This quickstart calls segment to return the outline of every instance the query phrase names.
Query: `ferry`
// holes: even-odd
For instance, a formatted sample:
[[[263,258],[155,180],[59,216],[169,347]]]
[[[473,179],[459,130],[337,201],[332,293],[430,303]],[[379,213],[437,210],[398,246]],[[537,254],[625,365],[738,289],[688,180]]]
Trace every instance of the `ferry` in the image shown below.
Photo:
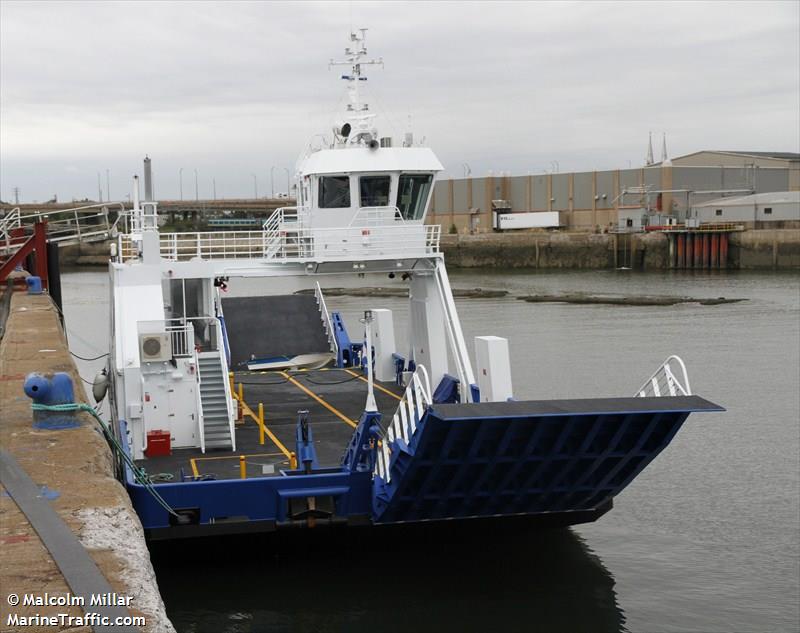
[[[523,401],[514,397],[508,340],[487,334],[468,341],[461,326],[440,245],[440,227],[425,224],[435,179],[444,168],[432,150],[407,133],[400,138],[380,135],[375,116],[360,94],[367,67],[383,62],[368,56],[365,29],[351,35],[344,59],[330,64],[344,69],[348,104],[326,139],[305,150],[296,167],[297,204],[277,209],[257,231],[162,233],[146,159],[143,197],[136,177],[128,226],[112,246],[110,264],[110,345],[107,381],[120,472],[149,540],[251,532],[467,521],[527,517],[533,524],[568,525],[595,520],[612,508],[613,499],[668,445],[690,413],[721,409],[692,393],[684,362],[672,355],[629,397]],[[409,290],[402,341],[397,313],[366,296],[357,329],[348,328],[340,311],[325,298],[325,287],[352,275],[364,285],[385,283],[388,276]],[[237,296],[242,280],[258,280],[258,296]]]

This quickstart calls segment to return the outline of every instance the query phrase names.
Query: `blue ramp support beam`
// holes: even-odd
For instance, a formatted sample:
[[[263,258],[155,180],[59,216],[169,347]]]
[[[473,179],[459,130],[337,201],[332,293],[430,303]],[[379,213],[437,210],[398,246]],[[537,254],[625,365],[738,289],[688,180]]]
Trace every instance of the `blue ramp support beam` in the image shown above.
[[[625,398],[455,404],[434,404],[428,408],[407,443],[400,439],[390,443],[391,457],[385,479],[376,474],[373,484],[373,521],[384,523],[521,514],[591,511],[610,503],[668,444],[691,412],[722,411],[721,407],[696,396],[650,398]]]

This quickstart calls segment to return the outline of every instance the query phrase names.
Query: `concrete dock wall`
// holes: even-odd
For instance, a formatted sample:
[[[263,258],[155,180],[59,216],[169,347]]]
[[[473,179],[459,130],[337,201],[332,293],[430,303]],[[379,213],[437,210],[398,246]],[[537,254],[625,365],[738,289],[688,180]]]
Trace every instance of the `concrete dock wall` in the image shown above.
[[[800,269],[800,229],[766,229],[764,230],[748,231],[731,234],[729,252],[732,267],[744,269]]]
[[[596,269],[626,267],[643,270],[669,269],[669,243],[667,235],[661,232],[621,234],[602,233],[526,232],[515,232],[460,235],[451,234],[442,236],[442,248],[449,266],[468,268],[478,267],[564,269]],[[738,231],[730,234],[728,269],[800,269],[800,230],[788,229]]]
[[[15,293],[13,297],[5,333],[0,344],[0,446],[11,455],[34,482],[59,516],[78,538],[116,593],[131,598],[129,614],[147,618],[143,631],[170,632],[174,630],[166,615],[140,524],[124,488],[114,477],[110,450],[94,419],[82,412],[79,427],[61,430],[36,429],[32,425],[31,403],[22,390],[23,381],[29,372],[68,372],[73,379],[77,401],[83,401],[83,388],[75,365],[69,353],[56,309],[48,296]],[[10,613],[22,616],[68,614],[81,617],[83,610],[76,606],[9,606],[9,595],[64,596],[71,594],[65,578],[35,530],[6,489],[0,486],[0,547],[3,561],[0,567],[0,630],[18,630],[6,627]],[[62,630],[53,626],[32,627],[23,630]],[[69,631],[89,631],[90,627],[79,627]]]
[[[635,268],[654,269],[666,268],[668,261],[668,244],[665,234],[639,234],[621,235],[594,233],[515,232],[468,235],[447,235],[442,237],[442,247],[449,266],[464,267],[600,269],[626,266]]]

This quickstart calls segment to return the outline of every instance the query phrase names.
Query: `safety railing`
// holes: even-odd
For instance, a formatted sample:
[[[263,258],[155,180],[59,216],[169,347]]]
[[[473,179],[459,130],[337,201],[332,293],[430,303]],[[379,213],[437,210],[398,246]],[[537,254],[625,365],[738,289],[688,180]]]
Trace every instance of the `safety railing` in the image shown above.
[[[691,390],[687,371],[684,362],[678,356],[672,355],[666,359],[662,365],[651,375],[637,391],[635,396],[642,397],[691,396]]]
[[[166,261],[186,261],[194,259],[258,259],[282,262],[311,259],[346,260],[417,257],[429,256],[439,252],[441,230],[438,225],[396,224],[392,226],[327,228],[313,229],[305,228],[256,231],[234,231],[169,233],[160,235],[160,255]],[[137,242],[130,236],[120,236],[118,247],[120,261],[129,261],[138,257]]]
[[[139,336],[147,334],[151,335],[164,334],[169,336],[171,356],[175,358],[192,357],[196,351],[217,351],[219,347],[218,321],[215,317],[201,316],[197,317],[138,321],[137,328]]]
[[[377,452],[377,457],[374,474],[380,477],[387,483],[391,481],[390,464],[391,449],[390,444],[396,440],[402,440],[407,446],[416,431],[418,425],[424,414],[426,407],[432,404],[432,393],[428,373],[424,366],[418,365],[408,385]]]
[[[368,206],[359,208],[350,223],[350,226],[365,226],[367,227],[392,225],[398,223],[406,223],[397,206]]]
[[[0,249],[10,249],[13,243],[11,232],[21,227],[21,217],[19,207],[16,207],[8,212],[7,214],[0,219]]]
[[[12,218],[10,213],[0,221],[0,237],[5,236],[9,231],[4,229],[5,223],[9,223],[9,229],[27,226],[43,220],[47,220],[47,241],[61,243],[98,241],[117,235],[119,225],[126,217],[126,212],[123,203],[98,203],[74,208],[32,213],[23,215],[18,213]],[[117,217],[112,217],[115,212]]]
[[[250,258],[263,258],[265,250],[263,231],[220,231],[218,232],[203,232],[169,233],[160,235],[160,253],[162,258],[169,261],[187,261],[193,259],[227,259]]]
[[[316,282],[315,291],[315,295],[326,331],[331,351],[334,355],[334,356],[338,358],[338,344],[335,337],[333,327],[333,323],[326,304],[319,282]]]

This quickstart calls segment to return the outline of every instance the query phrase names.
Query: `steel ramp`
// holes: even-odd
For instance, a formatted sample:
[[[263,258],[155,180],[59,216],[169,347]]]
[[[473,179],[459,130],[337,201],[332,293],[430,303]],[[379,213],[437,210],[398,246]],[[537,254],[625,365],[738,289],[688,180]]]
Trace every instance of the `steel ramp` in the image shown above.
[[[373,485],[373,521],[383,523],[508,515],[595,511],[616,496],[667,446],[691,412],[724,410],[719,406],[694,395],[670,397],[644,397],[463,404],[438,404],[427,407],[407,443],[402,436],[389,442],[389,468],[375,474]]]
[[[271,296],[223,298],[222,302],[231,355],[230,368],[241,369],[251,360],[290,357],[303,354],[322,353],[331,354],[331,346],[317,299],[312,295],[277,295]]]

